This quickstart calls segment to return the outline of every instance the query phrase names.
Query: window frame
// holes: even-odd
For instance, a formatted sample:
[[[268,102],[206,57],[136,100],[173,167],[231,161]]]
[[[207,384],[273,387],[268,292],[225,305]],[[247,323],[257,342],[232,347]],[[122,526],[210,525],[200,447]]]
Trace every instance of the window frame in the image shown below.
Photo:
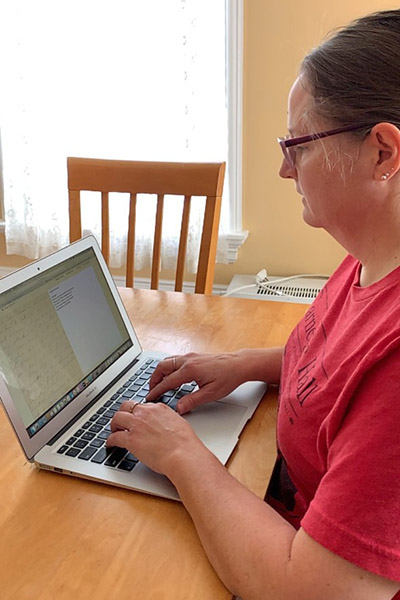
[[[230,204],[230,232],[225,236],[228,248],[228,264],[236,262],[239,249],[249,235],[248,231],[242,229],[242,167],[243,163],[242,148],[243,100],[243,39],[244,23],[243,0],[226,0],[226,11],[227,19],[226,30],[227,82],[228,122],[228,152],[229,174]]]

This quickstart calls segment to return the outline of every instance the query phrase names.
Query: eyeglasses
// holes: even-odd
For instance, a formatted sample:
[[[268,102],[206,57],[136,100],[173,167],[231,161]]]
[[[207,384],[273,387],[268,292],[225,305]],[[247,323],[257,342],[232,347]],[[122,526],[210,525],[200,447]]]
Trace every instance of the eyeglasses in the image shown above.
[[[292,169],[295,167],[296,152],[294,147],[298,145],[310,142],[327,137],[339,134],[340,133],[353,131],[365,128],[371,128],[375,125],[367,124],[362,124],[354,126],[352,125],[330,130],[316,133],[298,137],[290,138],[289,136],[282,138],[278,138],[278,141],[282,150],[285,159]]]

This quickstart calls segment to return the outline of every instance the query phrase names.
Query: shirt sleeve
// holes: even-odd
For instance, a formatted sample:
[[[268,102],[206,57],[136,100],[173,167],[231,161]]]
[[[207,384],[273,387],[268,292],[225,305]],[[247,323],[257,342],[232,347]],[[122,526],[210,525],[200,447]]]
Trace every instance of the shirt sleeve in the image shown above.
[[[329,448],[328,457],[328,468],[302,521],[301,525],[308,534],[319,543],[336,554],[367,570],[400,582],[400,355],[400,347],[388,354],[366,373],[352,398],[339,430]]]

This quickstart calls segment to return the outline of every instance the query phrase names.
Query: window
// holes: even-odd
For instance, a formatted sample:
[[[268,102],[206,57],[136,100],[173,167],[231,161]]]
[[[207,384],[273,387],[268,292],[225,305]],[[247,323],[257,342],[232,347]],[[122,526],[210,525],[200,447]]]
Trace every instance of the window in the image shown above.
[[[139,160],[228,161],[221,226],[219,261],[232,262],[247,233],[241,231],[241,48],[242,0],[59,0],[10,0],[1,4],[0,17],[3,27],[0,52],[9,59],[4,68],[1,104],[5,215],[7,252],[34,258],[46,254],[68,243],[66,156]],[[123,261],[124,234],[120,234],[118,220],[122,214],[112,216],[115,267]],[[96,219],[88,207],[91,230]]]

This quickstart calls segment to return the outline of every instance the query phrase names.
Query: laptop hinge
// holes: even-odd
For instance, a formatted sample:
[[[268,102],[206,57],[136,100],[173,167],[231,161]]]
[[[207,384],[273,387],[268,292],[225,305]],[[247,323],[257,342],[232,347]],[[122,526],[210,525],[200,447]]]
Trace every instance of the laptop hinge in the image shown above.
[[[102,397],[112,388],[115,384],[120,379],[131,369],[139,362],[139,359],[135,359],[113,380],[98,394],[76,415],[46,444],[51,446],[59,440],[71,426],[72,426]]]

